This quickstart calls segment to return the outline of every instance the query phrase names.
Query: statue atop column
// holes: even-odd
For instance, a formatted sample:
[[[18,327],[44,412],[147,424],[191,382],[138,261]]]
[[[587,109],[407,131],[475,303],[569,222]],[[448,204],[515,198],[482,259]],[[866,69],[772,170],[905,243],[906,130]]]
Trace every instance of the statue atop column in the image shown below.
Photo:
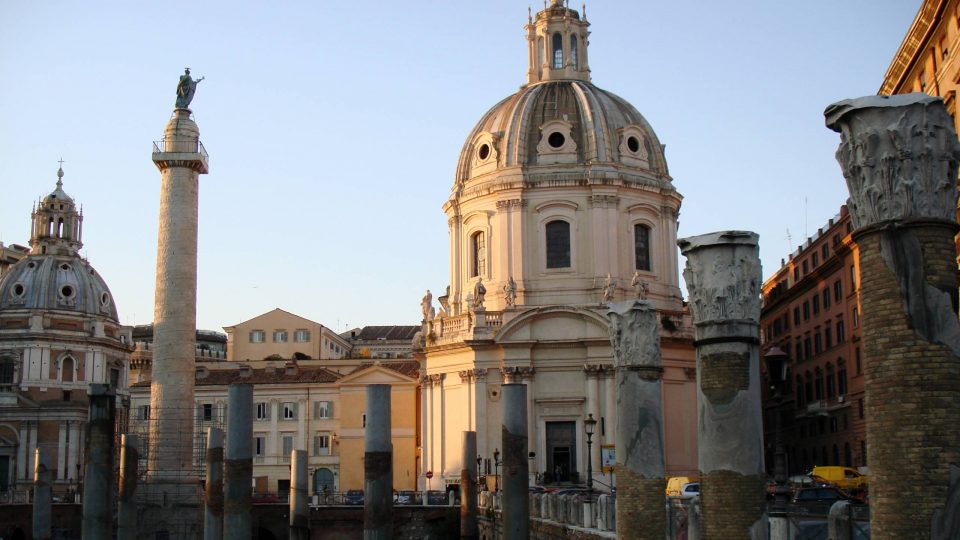
[[[176,109],[187,109],[192,101],[196,90],[197,84],[202,81],[204,77],[194,80],[190,77],[190,68],[185,68],[185,73],[180,78],[177,87]]]

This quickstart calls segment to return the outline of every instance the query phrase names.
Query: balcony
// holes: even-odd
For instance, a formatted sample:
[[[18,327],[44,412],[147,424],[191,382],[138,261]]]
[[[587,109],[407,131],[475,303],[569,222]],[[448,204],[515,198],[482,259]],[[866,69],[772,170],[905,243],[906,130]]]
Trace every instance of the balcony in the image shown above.
[[[200,140],[169,140],[153,141],[152,159],[161,170],[166,167],[173,166],[184,166],[197,169],[202,174],[206,174],[208,170],[208,154]]]

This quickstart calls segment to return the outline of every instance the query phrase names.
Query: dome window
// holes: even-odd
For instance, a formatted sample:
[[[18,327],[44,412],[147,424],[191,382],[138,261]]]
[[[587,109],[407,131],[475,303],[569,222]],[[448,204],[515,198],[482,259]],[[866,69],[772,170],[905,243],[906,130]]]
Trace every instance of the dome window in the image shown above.
[[[63,285],[60,289],[60,296],[65,299],[70,299],[74,297],[75,292],[72,286],[68,285]]]
[[[552,132],[548,137],[548,143],[552,148],[557,149],[562,148],[566,140],[565,136],[559,132]]]
[[[22,298],[25,293],[25,288],[22,283],[15,283],[12,289],[12,293],[15,298]]]
[[[578,50],[577,48],[578,44],[577,35],[570,35],[570,59],[569,63],[574,69],[578,69]]]
[[[490,155],[490,148],[488,144],[484,144],[479,147],[478,153],[478,157],[482,162],[488,159]]]
[[[28,268],[35,268],[36,264],[32,261],[27,264]]]
[[[486,274],[486,249],[484,232],[475,232],[471,237],[471,268],[470,277],[476,277]]]
[[[627,146],[630,152],[634,153],[638,152],[640,148],[640,144],[638,139],[634,136],[627,137]]]
[[[644,168],[650,168],[650,159],[649,142],[642,128],[637,125],[629,125],[619,130],[620,138],[619,149],[620,161],[627,165]]]
[[[487,131],[481,131],[471,140],[472,154],[468,154],[470,157],[470,176],[475,176],[494,171],[497,167],[499,156],[498,152],[499,138],[497,135]]]
[[[101,307],[105,308],[109,306],[110,301],[110,297],[108,293],[104,292],[101,294],[100,301]]]
[[[643,224],[634,224],[634,231],[635,265],[635,270],[647,271],[651,271],[650,248],[650,227]]]
[[[71,270],[71,266],[70,265],[66,263],[62,263],[59,267],[60,270],[67,271]]]

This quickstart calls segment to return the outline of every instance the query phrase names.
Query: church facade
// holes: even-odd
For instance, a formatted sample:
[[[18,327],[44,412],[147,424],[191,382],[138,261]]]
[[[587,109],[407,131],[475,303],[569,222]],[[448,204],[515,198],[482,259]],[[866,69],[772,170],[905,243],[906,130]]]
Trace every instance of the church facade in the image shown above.
[[[62,168],[55,189],[40,201],[33,211],[29,254],[10,266],[0,279],[0,491],[24,492],[32,486],[36,449],[41,449],[49,460],[54,493],[61,496],[76,491],[82,479],[84,438],[88,419],[88,390],[91,384],[108,384],[116,392],[118,421],[122,426],[130,403],[127,390],[130,353],[132,349],[131,329],[120,325],[114,300],[104,280],[80,254],[83,217],[72,198],[62,190]]]
[[[525,86],[487,111],[470,133],[462,149],[451,194],[443,207],[448,217],[450,248],[450,285],[435,308],[429,290],[422,303],[423,321],[417,355],[422,361],[421,429],[419,475],[421,488],[459,482],[461,467],[461,431],[477,431],[479,468],[481,475],[496,475],[501,444],[501,385],[512,381],[528,384],[527,399],[531,482],[585,481],[588,449],[583,420],[592,414],[599,422],[591,442],[592,469],[597,487],[615,485],[604,463],[612,460],[616,414],[616,393],[606,315],[607,304],[634,298],[650,299],[658,309],[662,349],[667,463],[668,474],[697,474],[695,367],[691,322],[680,292],[676,241],[677,219],[682,197],[674,187],[658,137],[643,116],[627,101],[592,84],[589,63],[587,17],[555,0],[526,23],[529,64]]]

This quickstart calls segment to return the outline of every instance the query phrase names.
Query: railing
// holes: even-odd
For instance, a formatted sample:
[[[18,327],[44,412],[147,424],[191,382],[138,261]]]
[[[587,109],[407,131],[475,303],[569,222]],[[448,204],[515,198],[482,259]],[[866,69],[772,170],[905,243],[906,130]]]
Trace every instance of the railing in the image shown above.
[[[165,139],[153,142],[153,153],[198,153],[202,156],[204,160],[208,160],[208,154],[200,140],[193,141],[187,140],[170,140]]]

